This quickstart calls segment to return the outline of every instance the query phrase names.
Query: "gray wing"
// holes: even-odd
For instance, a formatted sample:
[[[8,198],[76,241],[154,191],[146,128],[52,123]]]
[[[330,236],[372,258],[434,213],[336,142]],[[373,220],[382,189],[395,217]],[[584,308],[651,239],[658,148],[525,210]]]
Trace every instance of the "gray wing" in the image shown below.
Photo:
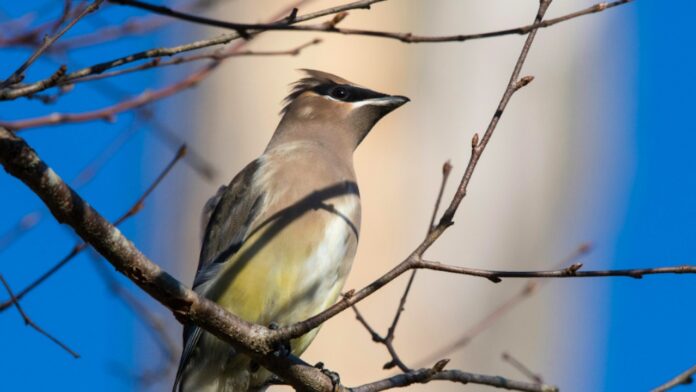
[[[194,291],[200,294],[224,264],[241,246],[248,234],[250,226],[258,214],[258,209],[263,193],[259,190],[252,187],[253,177],[259,167],[259,163],[256,159],[239,172],[227,187],[221,187],[213,198],[207,202],[203,212],[203,223],[206,227],[197,271],[193,286]],[[179,389],[184,369],[198,343],[203,330],[195,325],[185,324],[183,335],[183,349],[173,389],[175,392]]]
[[[217,205],[221,199],[228,187],[227,185],[221,185],[215,195],[208,200],[204,206],[201,215],[201,225],[200,227],[201,241],[203,241],[206,231],[208,224]]]

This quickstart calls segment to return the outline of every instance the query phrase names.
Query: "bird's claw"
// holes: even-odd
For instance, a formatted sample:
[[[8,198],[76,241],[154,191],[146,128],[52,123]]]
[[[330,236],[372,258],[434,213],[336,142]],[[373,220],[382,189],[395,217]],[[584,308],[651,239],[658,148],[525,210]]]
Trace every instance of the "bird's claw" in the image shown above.
[[[318,369],[330,379],[332,383],[332,391],[336,391],[338,386],[340,385],[340,375],[336,372],[330,370],[326,368],[323,362],[319,362],[314,366]]]
[[[275,349],[272,354],[277,357],[288,357],[291,353],[291,346],[289,341],[283,341],[285,342],[280,342],[276,345]],[[279,324],[275,322],[271,322],[268,327],[268,328],[272,330],[276,330],[280,328]]]

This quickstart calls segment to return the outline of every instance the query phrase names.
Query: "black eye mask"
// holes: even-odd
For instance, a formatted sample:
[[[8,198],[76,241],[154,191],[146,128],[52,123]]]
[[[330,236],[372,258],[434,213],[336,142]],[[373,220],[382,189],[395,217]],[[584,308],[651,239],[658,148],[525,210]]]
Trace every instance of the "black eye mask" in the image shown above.
[[[330,97],[333,99],[345,102],[357,102],[375,98],[380,98],[387,97],[388,95],[380,93],[367,89],[348,85],[330,84],[325,84],[316,87],[312,90],[320,95]]]

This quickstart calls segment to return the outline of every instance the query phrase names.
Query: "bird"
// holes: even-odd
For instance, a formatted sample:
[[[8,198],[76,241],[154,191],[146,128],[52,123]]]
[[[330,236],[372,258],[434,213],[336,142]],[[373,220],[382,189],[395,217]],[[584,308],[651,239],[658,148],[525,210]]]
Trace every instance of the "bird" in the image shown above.
[[[304,69],[304,77],[293,84],[281,113],[281,119],[263,153],[245,167],[207,203],[203,216],[204,231],[198,267],[193,284],[194,292],[211,300],[246,321],[275,328],[302,321],[323,311],[338,299],[353,262],[359,238],[361,214],[360,198],[353,162],[353,152],[381,118],[409,101],[407,97],[380,93],[326,72]],[[184,325],[182,354],[173,388],[175,392],[207,391],[230,392],[264,391],[273,375],[222,340],[194,325]],[[318,328],[288,342],[290,354],[300,356],[318,333]]]

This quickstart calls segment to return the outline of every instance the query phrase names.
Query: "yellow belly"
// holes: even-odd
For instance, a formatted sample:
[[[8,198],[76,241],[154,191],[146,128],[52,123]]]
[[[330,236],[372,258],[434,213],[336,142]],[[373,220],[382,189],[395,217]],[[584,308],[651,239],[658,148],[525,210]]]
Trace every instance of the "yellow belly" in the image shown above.
[[[227,263],[208,291],[206,296],[247,321],[263,325],[275,324],[286,325],[304,320],[322,311],[335,302],[343,286],[357,246],[357,238],[354,227],[330,212],[316,209],[288,222],[272,222],[253,233]],[[316,330],[290,343],[295,355],[301,354],[316,334]]]

